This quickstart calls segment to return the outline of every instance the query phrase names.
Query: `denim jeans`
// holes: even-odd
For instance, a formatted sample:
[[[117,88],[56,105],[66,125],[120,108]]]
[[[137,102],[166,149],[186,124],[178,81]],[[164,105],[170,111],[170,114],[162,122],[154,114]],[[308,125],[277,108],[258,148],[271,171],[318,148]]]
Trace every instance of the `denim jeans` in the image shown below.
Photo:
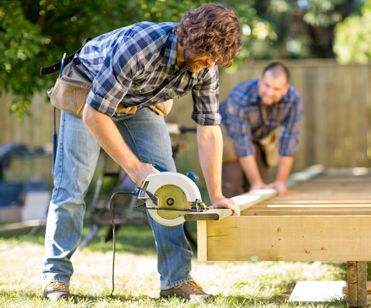
[[[70,259],[78,246],[81,237],[85,210],[84,198],[92,178],[98,159],[100,148],[93,136],[84,125],[81,119],[67,112],[62,112],[59,135],[58,148],[54,171],[54,187],[48,213],[45,241],[45,257],[42,268],[44,284],[54,281],[64,282],[68,284],[73,273],[73,267]],[[147,108],[142,108],[134,115],[121,115],[113,118],[121,134],[128,145],[141,161],[160,165],[170,171],[175,171],[175,165],[172,157],[171,142],[164,119]],[[172,227],[161,226],[147,214],[155,239],[158,261],[158,271],[160,275],[160,289],[168,289],[190,280],[192,252],[184,233],[183,225]]]

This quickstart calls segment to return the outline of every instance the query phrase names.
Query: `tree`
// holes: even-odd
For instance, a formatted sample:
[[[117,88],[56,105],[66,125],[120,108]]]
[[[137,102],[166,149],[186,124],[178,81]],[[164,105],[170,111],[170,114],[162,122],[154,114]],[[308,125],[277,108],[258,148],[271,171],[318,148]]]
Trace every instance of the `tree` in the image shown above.
[[[347,18],[336,26],[336,32],[334,48],[338,60],[342,62],[348,62],[352,61],[354,62],[365,63],[371,60],[371,0],[367,0],[362,9],[360,16],[353,16]]]
[[[55,76],[46,76],[42,78],[39,75],[39,67],[50,65],[60,60],[64,52],[69,54],[80,48],[82,41],[87,37],[93,37],[105,32],[133,23],[144,20],[157,22],[164,21],[178,21],[184,12],[208,1],[196,0],[124,0],[37,0],[0,0],[0,53],[4,56],[0,57],[0,91],[11,91],[17,98],[12,102],[11,109],[22,115],[27,111],[30,102],[30,98],[35,91],[45,89],[53,84]],[[244,47],[240,58],[245,58],[249,56],[248,52],[254,37],[261,35],[261,30],[253,30],[266,24],[258,19],[252,6],[243,0],[223,1],[238,13],[244,34]]]
[[[272,27],[271,35],[269,40],[258,42],[255,46],[255,55],[259,58],[306,58],[310,57],[321,58],[334,58],[333,46],[334,26],[352,13],[358,12],[362,0],[255,0],[253,5],[257,10],[258,17],[266,20]]]

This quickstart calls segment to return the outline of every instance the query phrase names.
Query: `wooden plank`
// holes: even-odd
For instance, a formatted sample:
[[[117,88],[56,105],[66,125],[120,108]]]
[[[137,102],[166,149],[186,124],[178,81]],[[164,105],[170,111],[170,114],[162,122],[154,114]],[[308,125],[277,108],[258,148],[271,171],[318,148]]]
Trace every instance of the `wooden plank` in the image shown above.
[[[259,208],[269,209],[280,208],[303,208],[307,207],[314,208],[344,208],[346,207],[350,209],[355,208],[370,208],[371,210],[371,202],[365,203],[359,203],[355,202],[351,203],[337,203],[337,201],[331,200],[325,201],[327,202],[323,202],[319,199],[318,203],[304,203],[304,204],[299,201],[296,203],[274,203],[268,202],[270,203],[258,204]]]
[[[362,205],[369,206],[371,205],[371,203],[369,199],[358,200],[354,199],[349,199],[335,200],[337,201],[331,200],[333,199],[326,200],[320,199],[322,200],[284,200],[284,203],[280,200],[273,199],[266,202],[259,203],[259,206],[280,205],[286,206],[295,205],[312,205],[316,206],[325,205],[325,207],[328,203],[330,206],[336,202],[337,205],[356,206]]]
[[[212,261],[240,261],[255,260],[309,261],[340,261],[344,262],[351,260],[367,261],[371,259],[371,216],[346,216],[340,215],[336,216],[321,215],[317,216],[252,216],[228,217],[221,222],[207,221],[207,260]]]
[[[357,301],[358,307],[366,307],[367,305],[367,262],[357,262]]]
[[[348,261],[350,262],[347,262],[347,300],[348,306],[352,307],[356,307],[357,305],[357,269],[356,262],[352,261]]]
[[[370,296],[371,294],[371,281],[367,281],[367,295]],[[346,285],[343,289],[343,293],[347,294],[348,293],[348,289]],[[348,266],[348,261],[347,264]]]
[[[336,177],[343,176],[359,176],[363,175],[363,176],[367,175],[371,175],[371,169],[366,167],[354,167],[350,168],[334,168],[336,169],[331,168],[327,168],[325,172],[325,175],[330,176],[338,176]]]
[[[277,195],[277,191],[273,189],[263,189],[250,192],[237,196],[230,198],[234,200],[239,207],[241,211],[251,207],[263,201],[271,198]],[[188,213],[184,215],[186,221],[213,220],[221,220],[232,215],[232,211],[229,209],[212,209],[202,212]],[[288,187],[300,183],[304,182],[324,172],[323,166],[319,165],[315,165],[311,166],[300,172],[294,173],[291,175],[287,184]]]
[[[308,180],[320,175],[324,172],[324,167],[321,165],[317,164],[309,167],[300,172],[298,172],[291,174],[288,180],[287,185],[289,187],[308,181]]]
[[[278,193],[272,189],[263,189],[253,192],[244,194],[231,198],[236,202],[240,209],[242,211],[258,203],[274,196]],[[213,220],[220,220],[227,217],[232,215],[232,211],[229,209],[212,209],[202,212],[197,212],[185,213],[184,217],[186,221]]]
[[[199,261],[207,261],[207,228],[206,221],[198,221],[197,224],[197,234],[199,234],[199,236],[197,236],[197,257]]]
[[[367,289],[368,285],[367,280],[367,262],[363,262],[347,261],[347,287],[346,291],[347,297],[347,302],[349,307],[367,307]]]
[[[321,208],[317,209],[311,208],[304,208],[302,209],[291,209],[287,210],[287,209],[283,210],[277,209],[266,210],[262,209],[253,209],[243,212],[243,216],[280,216],[289,215],[293,216],[314,215],[318,216],[321,215],[350,215],[348,216],[357,215],[371,215],[371,209],[361,209],[335,208],[325,209]]]
[[[366,110],[365,115],[367,128],[366,126],[366,139],[367,141],[366,160],[368,163],[367,165],[369,166],[371,162],[371,121],[368,120],[371,119],[371,87],[369,86],[371,83],[371,70],[369,65],[367,74],[364,79],[365,83],[364,90],[365,88],[366,94]]]

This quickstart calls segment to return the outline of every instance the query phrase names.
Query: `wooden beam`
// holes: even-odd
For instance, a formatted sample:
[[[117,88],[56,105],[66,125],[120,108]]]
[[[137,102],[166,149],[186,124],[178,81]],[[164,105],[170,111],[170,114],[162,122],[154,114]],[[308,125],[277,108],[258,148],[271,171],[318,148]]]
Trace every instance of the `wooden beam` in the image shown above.
[[[272,189],[263,189],[249,193],[246,193],[232,198],[238,205],[241,211],[242,211],[256,204],[272,197],[278,193]],[[211,209],[203,212],[185,213],[184,217],[186,221],[211,220],[220,220],[227,217],[232,215],[232,211],[229,209]]]
[[[346,291],[347,297],[347,302],[349,307],[367,307],[367,262],[363,262],[347,261],[347,287]]]
[[[223,223],[211,221],[207,221],[207,248],[202,248],[207,250],[207,261],[246,261],[251,260],[274,261],[338,261],[345,262],[349,260],[367,261],[371,259],[371,236],[371,216],[347,215],[332,216],[328,215],[320,215],[316,216],[251,216],[231,217],[224,219]],[[205,236],[198,232],[199,236]]]
[[[318,164],[319,165],[314,165],[307,168],[302,171],[291,174],[288,180],[287,185],[289,187],[309,180],[323,173],[324,172],[324,168],[323,166]]]
[[[348,199],[336,200],[332,199],[326,200],[312,200],[314,199],[309,200],[305,200],[299,199],[301,200],[294,199],[296,200],[279,199],[281,200],[269,200],[269,202],[262,202],[262,204],[277,205],[275,204],[281,205],[279,204],[290,205],[311,205],[315,206],[320,205],[334,204],[335,203],[339,205],[345,204],[343,205],[348,206],[359,206],[357,205],[363,206],[363,205],[367,206],[371,206],[371,202],[370,199],[359,200],[355,199]]]
[[[290,215],[294,216],[301,215],[299,216],[308,215],[363,215],[367,215],[371,216],[371,209],[357,208],[351,207],[353,208],[343,208],[339,207],[339,208],[333,207],[335,208],[287,208],[281,209],[283,208],[269,209],[259,208],[257,209],[253,208],[243,212],[243,216],[279,216]]]
[[[197,257],[199,261],[207,261],[207,228],[206,221],[198,221],[197,224],[197,233],[201,235],[197,237],[197,248],[198,246],[197,253]]]
[[[358,307],[366,307],[367,305],[367,262],[357,262],[357,271],[358,281],[357,286],[358,290],[357,291],[357,295]]]
[[[236,202],[240,209],[242,211],[255,205],[261,202],[271,198],[277,195],[277,191],[273,189],[263,189],[247,193],[237,196],[231,198]],[[184,217],[186,221],[213,220],[221,220],[232,215],[232,211],[229,209],[212,209],[202,212],[186,213]],[[309,179],[319,175],[319,174],[323,173],[324,169],[322,165],[314,165],[300,172],[294,173],[290,176],[289,180],[287,185],[289,186],[306,181]]]

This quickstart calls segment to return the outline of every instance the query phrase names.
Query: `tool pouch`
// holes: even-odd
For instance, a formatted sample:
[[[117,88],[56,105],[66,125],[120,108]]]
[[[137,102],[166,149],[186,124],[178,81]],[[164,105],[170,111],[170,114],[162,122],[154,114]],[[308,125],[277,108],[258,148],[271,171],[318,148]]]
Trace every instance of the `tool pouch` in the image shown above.
[[[50,98],[51,104],[57,108],[74,114],[81,117],[83,108],[85,104],[87,96],[91,88],[91,82],[81,75],[75,68],[75,65],[72,60],[68,65],[64,68],[62,76],[58,77],[55,84],[53,88],[48,91]]]
[[[235,152],[232,140],[231,139],[229,136],[227,131],[224,125],[220,125],[222,133],[223,139],[223,163],[230,163],[237,162],[238,160],[238,158]]]
[[[262,151],[263,156],[263,160],[266,166],[273,167],[277,165],[279,160],[279,128],[273,131],[266,137],[258,141],[256,144]],[[221,127],[223,138],[223,163],[230,163],[237,162],[238,158],[235,152],[232,140],[229,136],[224,125],[221,125]]]
[[[279,159],[279,128],[278,128],[273,131],[266,137],[262,139],[258,142],[262,150],[265,164],[269,167],[272,167],[277,166]]]

